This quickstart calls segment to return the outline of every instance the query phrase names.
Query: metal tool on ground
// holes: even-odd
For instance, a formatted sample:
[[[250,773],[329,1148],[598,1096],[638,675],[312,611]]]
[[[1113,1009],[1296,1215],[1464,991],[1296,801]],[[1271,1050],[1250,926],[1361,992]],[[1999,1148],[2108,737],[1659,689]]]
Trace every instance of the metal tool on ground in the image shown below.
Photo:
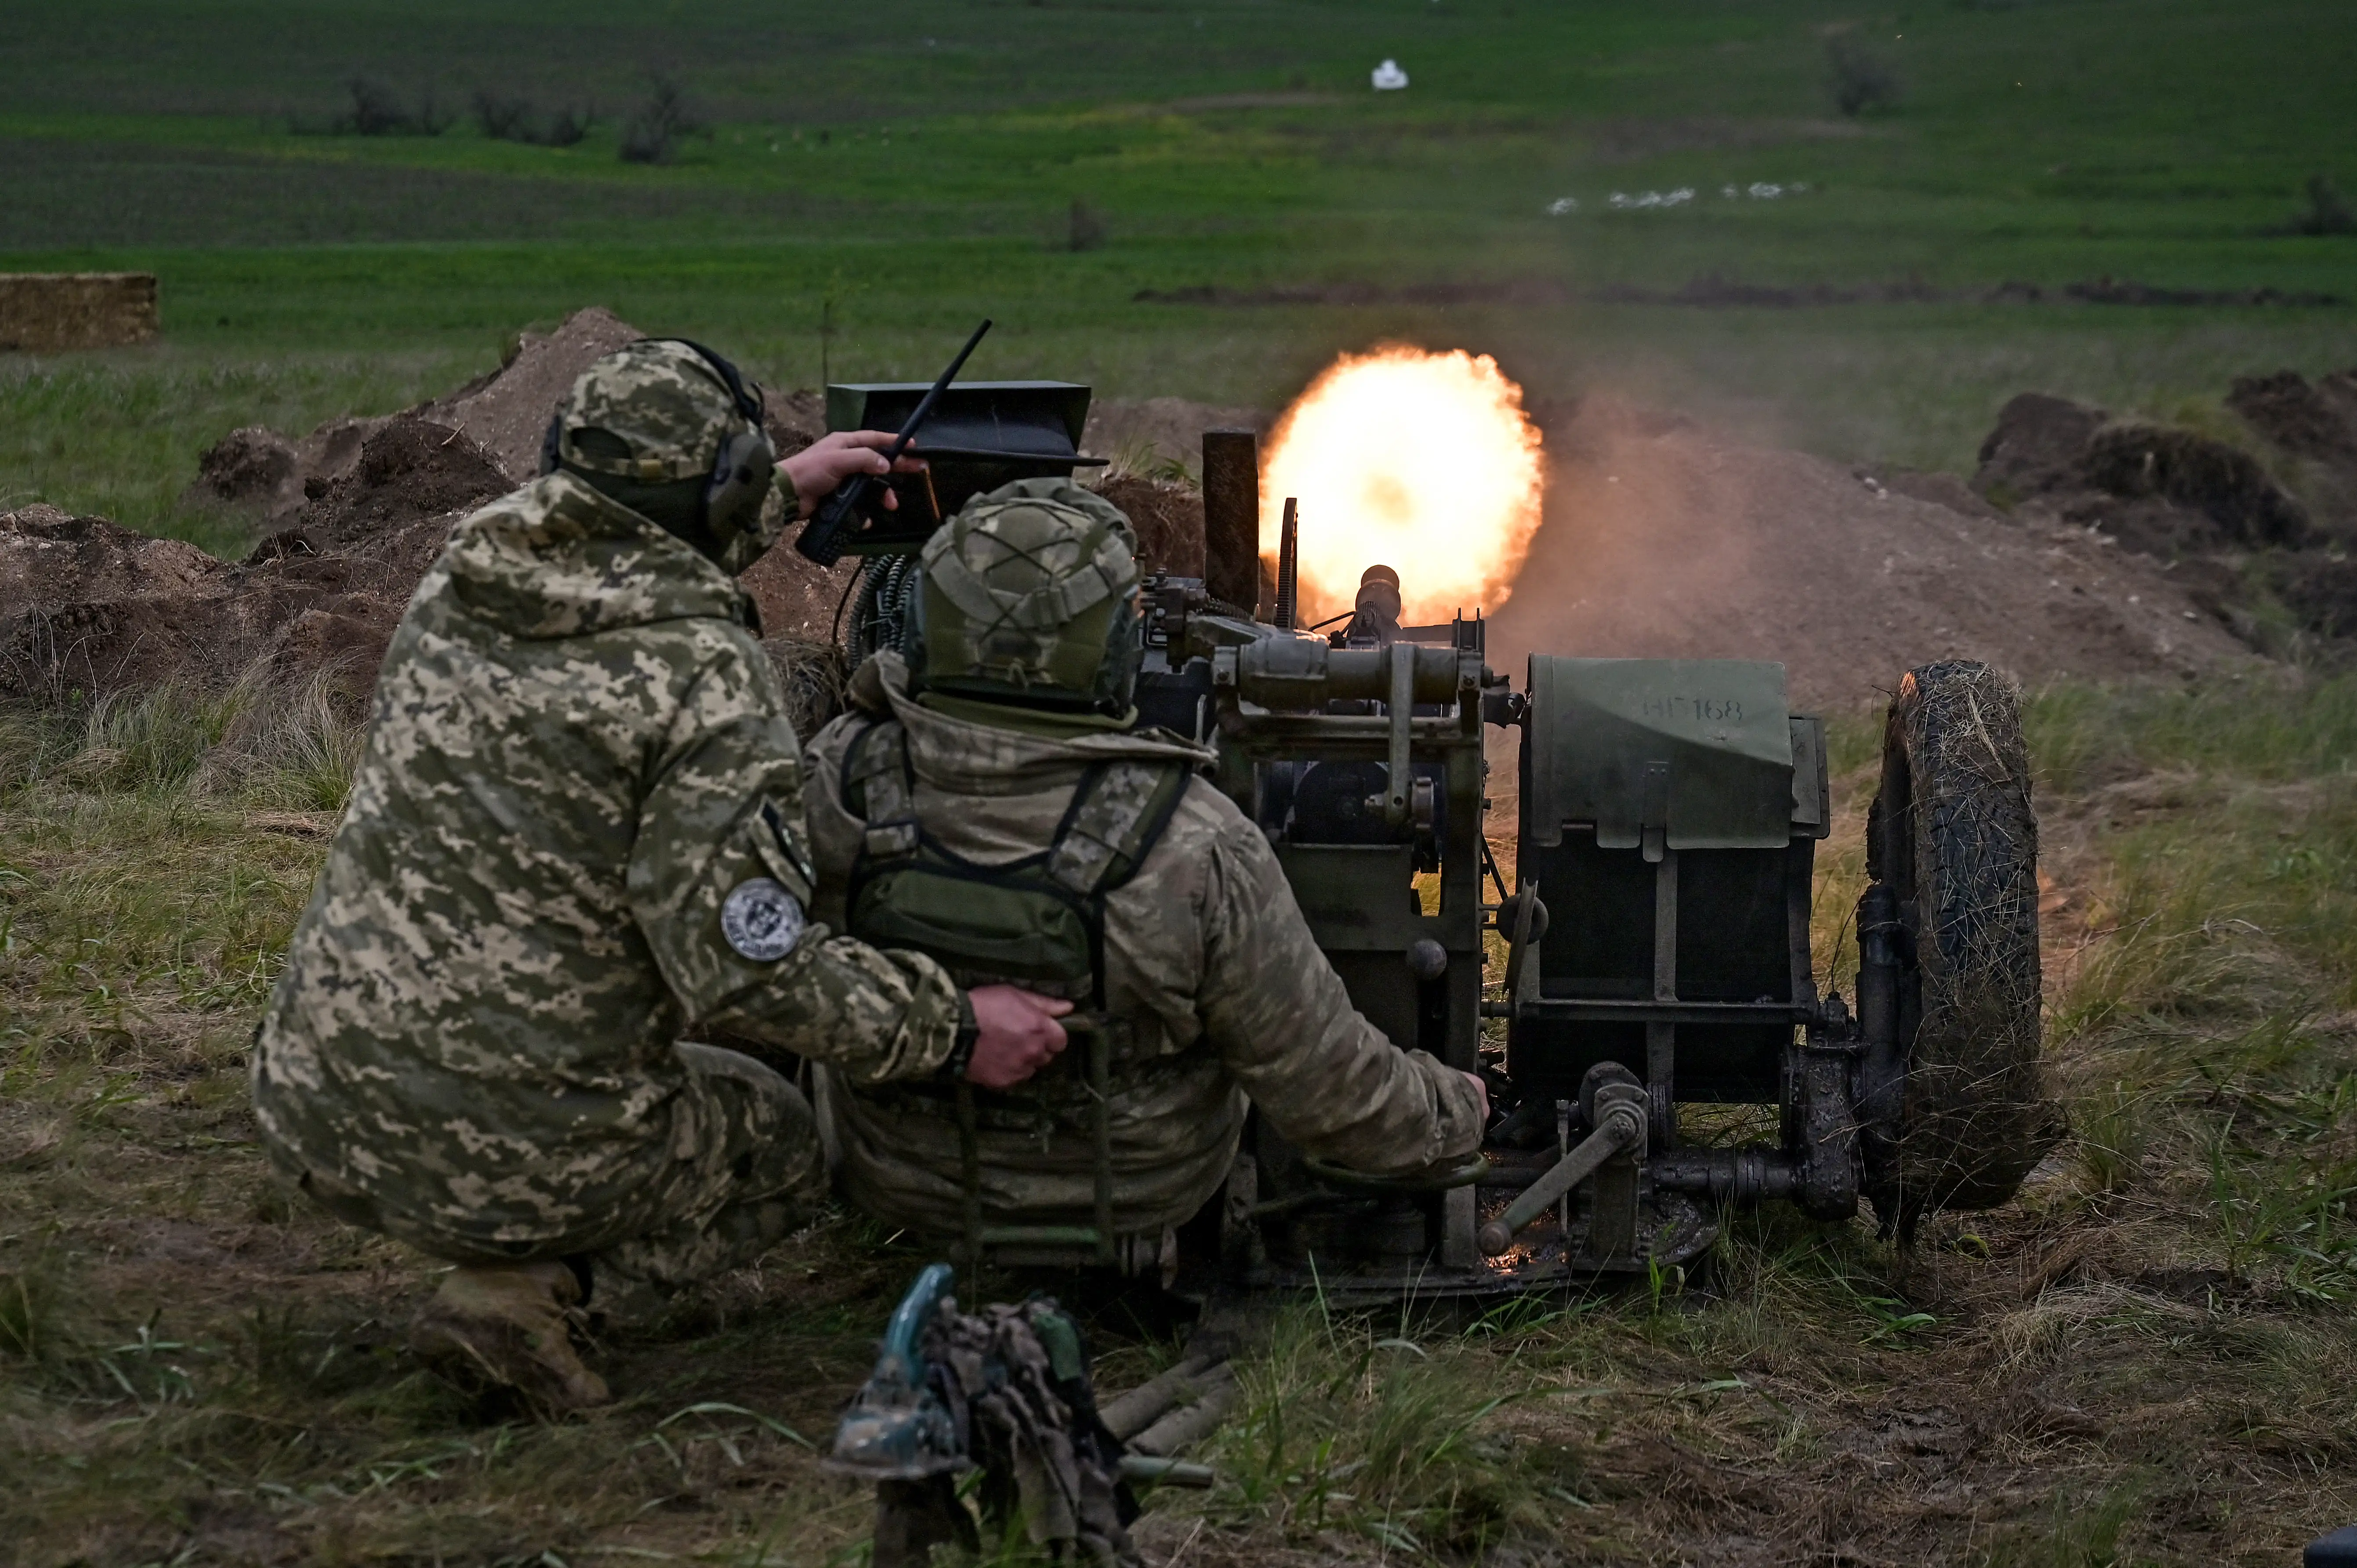
[[[1128,1453],[1096,1405],[1080,1325],[1047,1296],[963,1313],[951,1292],[954,1271],[938,1262],[924,1270],[893,1312],[870,1377],[839,1422],[826,1468],[877,1485],[874,1561],[883,1568],[921,1568],[935,1543],[980,1551],[981,1529],[959,1494],[958,1477],[982,1471],[974,1494],[985,1522],[1003,1531],[1019,1519],[1032,1540],[1063,1559],[1132,1565],[1137,1559],[1125,1530],[1139,1510],[1130,1487],[1142,1485],[1211,1486],[1212,1471],[1175,1458],[1176,1450],[1211,1430],[1218,1413],[1200,1414],[1232,1373],[1207,1357],[1182,1376],[1167,1376],[1114,1406],[1126,1426],[1195,1391],[1197,1402],[1168,1416],[1194,1416],[1189,1433]]]
[[[939,1262],[925,1268],[894,1310],[869,1378],[839,1421],[828,1468],[877,1479],[915,1480],[972,1467],[951,1408],[934,1386],[931,1367],[923,1355],[923,1338],[944,1305],[954,1310],[953,1269]]]
[[[954,1543],[978,1552],[981,1540],[973,1518],[955,1495],[954,1477],[974,1467],[963,1432],[923,1350],[924,1338],[944,1307],[954,1310],[953,1271],[944,1263],[926,1267],[896,1308],[889,1321],[874,1369],[838,1423],[826,1469],[877,1484],[874,1561],[880,1565],[922,1567],[935,1543]]]

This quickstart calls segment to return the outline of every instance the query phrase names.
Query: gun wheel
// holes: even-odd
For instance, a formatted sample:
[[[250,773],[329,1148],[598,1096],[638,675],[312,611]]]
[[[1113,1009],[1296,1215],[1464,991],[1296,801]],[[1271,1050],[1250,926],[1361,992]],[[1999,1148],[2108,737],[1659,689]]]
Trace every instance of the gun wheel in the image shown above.
[[[2010,684],[1983,664],[1951,660],[1908,671],[1888,712],[1881,780],[1867,828],[1868,875],[1891,887],[1908,940],[1900,944],[1900,1033],[1908,1061],[1902,1110],[1890,1153],[1867,1172],[1869,1195],[1884,1227],[1909,1240],[1921,1217],[1943,1208],[1984,1209],[2007,1201],[2061,1131],[2059,1112],[2046,1094],[2042,1069],[2037,866],[2038,834],[2017,695]]]

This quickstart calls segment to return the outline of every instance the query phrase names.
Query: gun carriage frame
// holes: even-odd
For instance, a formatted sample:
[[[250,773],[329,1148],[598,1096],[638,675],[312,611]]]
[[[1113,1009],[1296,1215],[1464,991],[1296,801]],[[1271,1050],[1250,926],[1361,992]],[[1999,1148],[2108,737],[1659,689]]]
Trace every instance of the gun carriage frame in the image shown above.
[[[1532,657],[1523,690],[1487,667],[1482,618],[1405,628],[1380,590],[1331,636],[1296,630],[1295,525],[1289,507],[1273,581],[1261,569],[1256,442],[1248,431],[1205,434],[1206,576],[1147,579],[1140,720],[1216,745],[1215,781],[1269,836],[1311,929],[1360,1009],[1391,1038],[1486,1079],[1494,1112],[1480,1157],[1409,1182],[1369,1177],[1311,1160],[1255,1115],[1222,1193],[1180,1236],[1110,1237],[1104,1221],[1017,1236],[969,1222],[966,1255],[1010,1263],[1107,1265],[1199,1292],[1317,1286],[1330,1299],[1477,1298],[1688,1264],[1708,1250],[1727,1205],[1788,1199],[1821,1220],[1847,1219],[1869,1195],[1885,1227],[1907,1230],[1931,1208],[2003,1202],[2043,1147],[2044,1110],[2021,1091],[2036,1072],[2035,832],[2010,698],[1978,665],[1931,665],[1907,674],[1893,711],[1859,928],[1858,1013],[1817,988],[1810,938],[1815,847],[1832,826],[1823,724],[1788,710],[1780,664]],[[922,532],[870,542],[847,649],[854,658],[898,639]],[[1049,434],[1030,472],[1071,472],[1088,392],[1064,383],[986,383],[970,395],[998,419],[1015,407]],[[1488,840],[1490,730],[1520,735],[1514,886],[1509,888]],[[1962,768],[1927,725],[1953,692],[1974,703],[1987,763]],[[1763,1136],[1726,1144],[1690,1137],[1681,1106],[1758,1106]],[[858,424],[866,403],[905,408],[920,388],[830,388],[830,423]],[[1988,905],[1953,941],[1951,895],[1968,881]],[[1927,1178],[1907,1154],[1910,1137],[1938,1142],[1948,1168]],[[2006,830],[1957,847],[1940,837],[1964,820]],[[979,479],[949,465],[942,509]],[[1973,1029],[2006,1037],[1975,1057]],[[1503,983],[1484,983],[1499,949]]]

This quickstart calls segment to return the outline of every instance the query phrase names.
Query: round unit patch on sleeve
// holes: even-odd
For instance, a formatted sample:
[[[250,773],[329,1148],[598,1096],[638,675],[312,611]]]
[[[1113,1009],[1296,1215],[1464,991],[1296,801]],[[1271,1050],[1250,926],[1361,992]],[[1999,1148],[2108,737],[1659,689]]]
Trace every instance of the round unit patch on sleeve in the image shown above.
[[[769,877],[754,877],[740,884],[726,897],[721,913],[722,932],[731,948],[743,958],[758,962],[772,962],[787,955],[797,944],[804,928],[804,912],[799,902],[783,885]]]

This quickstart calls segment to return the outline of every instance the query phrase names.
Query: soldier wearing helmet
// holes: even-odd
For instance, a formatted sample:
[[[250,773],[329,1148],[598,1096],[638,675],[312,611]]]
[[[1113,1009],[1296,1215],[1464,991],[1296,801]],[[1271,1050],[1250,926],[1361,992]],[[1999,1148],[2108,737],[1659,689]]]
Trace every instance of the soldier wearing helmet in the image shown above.
[[[798,746],[735,573],[850,473],[883,471],[879,433],[833,436],[779,466],[761,427],[759,400],[725,359],[682,340],[640,340],[605,357],[580,378],[550,427],[541,478],[459,522],[409,607],[380,671],[372,725],[346,810],[256,1039],[251,1079],[261,1138],[280,1170],[329,1211],[457,1263],[412,1329],[417,1349],[560,1411],[608,1397],[569,1339],[571,1312],[602,1294],[674,1287],[751,1258],[795,1224],[825,1186],[811,1106],[771,1064],[681,1037],[712,1030],[828,1063],[850,1084],[961,1071],[1000,1088],[1020,1081],[1063,1046],[1054,1002],[1002,986],[963,987],[929,956],[858,942],[805,917],[813,891]]]
[[[1411,1174],[1459,1161],[1478,1147],[1487,1110],[1480,1080],[1390,1042],[1357,1012],[1310,935],[1268,843],[1233,803],[1200,775],[1212,754],[1162,731],[1135,729],[1138,570],[1131,525],[1111,503],[1062,479],[1032,478],[974,499],[928,542],[903,651],[877,653],[854,675],[853,707],[811,743],[809,795],[820,918],[882,947],[930,952],[962,983],[1014,982],[1075,1004],[1066,1023],[1093,1037],[1059,1068],[1006,1091],[824,1071],[821,1080],[845,1197],[873,1216],[946,1240],[1108,1224],[1131,1258],[1189,1219],[1221,1186],[1251,1105],[1303,1151],[1374,1175]],[[1078,1065],[1092,1055],[1103,1068],[1095,1083]]]

